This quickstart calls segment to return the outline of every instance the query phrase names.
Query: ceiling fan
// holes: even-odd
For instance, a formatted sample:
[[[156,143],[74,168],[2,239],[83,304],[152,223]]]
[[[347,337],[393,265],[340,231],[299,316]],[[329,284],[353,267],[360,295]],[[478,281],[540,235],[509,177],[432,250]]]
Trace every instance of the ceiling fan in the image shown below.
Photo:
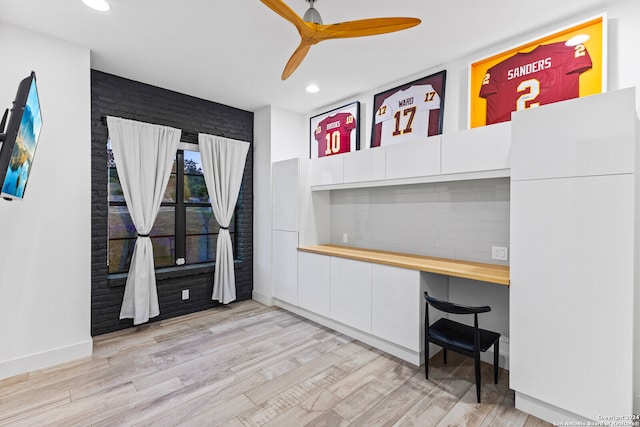
[[[311,46],[325,40],[340,38],[349,38],[375,35],[399,31],[413,27],[421,23],[421,19],[400,17],[380,18],[374,18],[324,25],[318,12],[314,7],[315,0],[305,0],[311,5],[302,18],[281,0],[260,0],[279,15],[294,25],[300,34],[301,41],[286,65],[280,79],[286,80],[299,66],[308,52]]]

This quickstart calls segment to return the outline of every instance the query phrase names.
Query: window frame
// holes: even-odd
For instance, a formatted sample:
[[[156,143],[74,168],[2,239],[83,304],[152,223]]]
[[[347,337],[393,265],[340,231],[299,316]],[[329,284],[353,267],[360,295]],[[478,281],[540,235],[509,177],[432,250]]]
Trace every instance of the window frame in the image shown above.
[[[213,210],[211,202],[185,202],[184,197],[185,176],[189,176],[192,174],[185,174],[184,151],[200,152],[198,144],[180,142],[176,153],[175,162],[176,167],[175,176],[176,188],[175,201],[171,202],[162,201],[160,207],[174,207],[174,235],[155,235],[151,238],[168,238],[173,237],[175,242],[173,265],[156,267],[154,271],[190,269],[215,265],[215,259],[199,262],[188,263],[186,257],[186,243],[189,236],[201,236],[206,234],[187,234],[187,208],[204,207]],[[238,203],[236,205],[229,229],[233,245],[233,259],[237,262],[237,223]],[[137,238],[121,237],[110,238],[109,218],[107,221],[107,269],[109,269],[110,241],[134,240]],[[109,201],[109,190],[107,196],[108,209],[112,206],[122,206],[127,207],[125,200]],[[109,272],[108,276],[119,276],[129,274],[130,262],[126,270]],[[220,226],[214,214],[215,223],[218,227],[217,231],[205,235],[218,236]]]

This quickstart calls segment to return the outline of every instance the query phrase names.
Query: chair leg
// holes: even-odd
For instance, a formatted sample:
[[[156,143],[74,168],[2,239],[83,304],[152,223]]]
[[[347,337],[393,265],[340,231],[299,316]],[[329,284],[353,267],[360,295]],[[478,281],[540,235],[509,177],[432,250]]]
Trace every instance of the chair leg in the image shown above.
[[[445,348],[443,348],[443,360],[445,366],[447,363],[447,349]]]
[[[476,350],[474,359],[475,363],[475,374],[476,384],[477,402],[480,403],[480,399],[481,377],[480,356],[479,350]]]
[[[498,384],[499,361],[499,360],[499,340],[495,342],[494,347],[494,380],[495,384]]]
[[[425,379],[428,380],[429,360],[429,344],[427,340],[425,343]]]

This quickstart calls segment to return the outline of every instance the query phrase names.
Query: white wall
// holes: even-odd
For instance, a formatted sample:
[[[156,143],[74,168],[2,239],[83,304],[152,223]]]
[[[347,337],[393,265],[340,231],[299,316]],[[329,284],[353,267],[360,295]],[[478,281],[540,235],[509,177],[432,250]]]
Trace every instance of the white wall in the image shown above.
[[[278,107],[272,106],[271,115],[272,113],[272,127],[271,132],[272,142],[271,146],[272,162],[299,157],[304,158],[308,158],[309,154],[309,139],[307,135],[309,125],[302,114],[292,112]]]
[[[253,249],[254,253],[253,262],[253,299],[267,305],[271,305],[272,290],[271,279],[271,153],[271,107],[268,106],[254,112],[254,130],[253,153],[254,159],[253,182]]]
[[[42,110],[43,126],[24,201],[0,201],[0,379],[24,372],[90,355],[92,351],[92,340],[90,335],[91,245],[90,104],[90,67],[89,50],[45,37],[0,22],[0,56],[2,60],[2,72],[0,80],[0,108],[10,107],[15,96],[18,82],[35,70]]]

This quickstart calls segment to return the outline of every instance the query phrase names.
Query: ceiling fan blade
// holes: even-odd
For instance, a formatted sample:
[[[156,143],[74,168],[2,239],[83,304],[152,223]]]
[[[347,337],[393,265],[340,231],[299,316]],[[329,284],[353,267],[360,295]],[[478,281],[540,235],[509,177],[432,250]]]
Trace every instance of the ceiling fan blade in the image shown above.
[[[298,15],[287,5],[281,0],[260,0],[268,7],[286,20],[292,23],[298,30],[300,32],[307,28],[305,21]]]
[[[321,41],[334,38],[347,38],[369,36],[394,32],[404,30],[419,25],[422,21],[417,18],[392,17],[390,18],[375,18],[351,21],[326,25],[317,25],[314,37],[318,42]]]
[[[312,44],[307,42],[303,39],[298,47],[294,52],[290,58],[283,71],[281,78],[282,80],[286,80],[300,65],[307,54]]]

